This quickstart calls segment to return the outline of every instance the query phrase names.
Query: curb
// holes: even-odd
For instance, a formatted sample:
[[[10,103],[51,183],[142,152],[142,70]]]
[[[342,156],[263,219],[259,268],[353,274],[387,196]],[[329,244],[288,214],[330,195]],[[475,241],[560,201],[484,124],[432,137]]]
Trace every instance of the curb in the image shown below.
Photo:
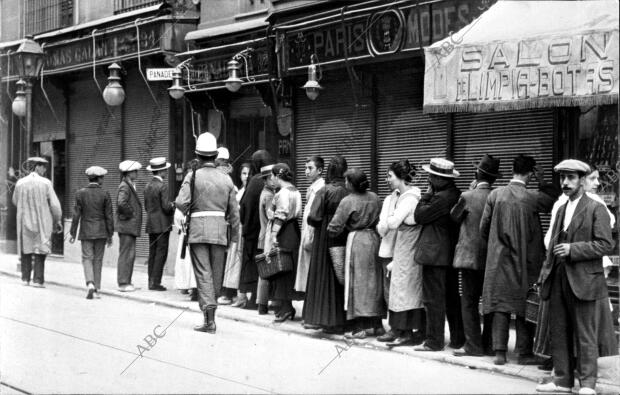
[[[549,375],[545,373],[535,374],[523,370],[527,367],[514,364],[498,366],[473,357],[457,357],[435,352],[417,352],[403,348],[390,348],[375,340],[365,341],[356,339],[346,341],[355,346],[387,352],[394,352],[399,354],[426,360],[430,360],[465,367],[471,369],[477,369],[524,379],[537,383]],[[225,319],[240,322],[312,338],[330,340],[340,342],[344,341],[342,335],[329,335],[319,331],[307,330],[299,325],[299,321],[287,322],[280,324],[274,324],[255,315],[235,314],[231,308],[225,306],[218,308],[218,317]],[[183,303],[159,300],[130,293],[123,293],[119,291],[112,291],[100,290],[101,294],[113,297],[178,309],[187,309],[196,313],[201,313],[195,302],[188,307]],[[606,394],[620,394],[620,385],[599,379],[596,388]],[[83,291],[85,287],[54,281],[45,280],[47,284]],[[0,269],[0,275],[6,275],[11,277],[20,278],[18,273]]]

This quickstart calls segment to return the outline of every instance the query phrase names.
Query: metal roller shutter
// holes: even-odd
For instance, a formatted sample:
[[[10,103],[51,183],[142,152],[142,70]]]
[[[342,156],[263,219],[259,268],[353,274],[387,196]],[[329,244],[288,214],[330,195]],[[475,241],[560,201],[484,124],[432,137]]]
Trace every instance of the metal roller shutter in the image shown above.
[[[358,168],[365,171],[370,181],[371,135],[371,121],[370,98],[358,98],[359,102],[356,107],[347,76],[343,74],[339,80],[324,83],[325,89],[321,92],[319,97],[314,101],[308,100],[303,89],[297,89],[297,104],[295,124],[296,142],[296,183],[304,198],[309,184],[305,176],[305,160],[310,156],[317,155],[323,157],[327,166],[332,156],[339,154],[345,156],[349,168]]]
[[[457,185],[463,190],[467,189],[475,174],[474,164],[486,153],[502,160],[500,169],[503,177],[495,182],[495,186],[502,186],[507,184],[511,178],[512,170],[512,158],[521,153],[531,155],[544,170],[547,181],[551,181],[552,174],[554,123],[553,110],[530,110],[526,111],[497,112],[493,113],[454,113],[454,157],[455,167],[462,174],[457,180]],[[548,226],[549,218],[546,214],[541,219],[545,228]],[[534,189],[538,187],[538,183],[534,182],[527,187]]]
[[[169,145],[169,130],[170,98],[166,88],[170,85],[166,82],[150,82],[150,87],[157,100],[156,104],[138,70],[134,67],[129,69],[126,77],[125,121],[124,148],[123,159],[130,159],[138,161],[143,165],[135,185],[142,204],[144,204],[143,194],[147,183],[152,178],[151,173],[145,170],[150,160],[155,157],[166,157],[170,162]],[[142,236],[137,239],[136,248],[136,257],[148,258],[148,234],[145,233],[146,213],[143,208]]]
[[[113,203],[114,212],[116,212],[116,204],[115,197],[119,182],[118,165],[120,161],[121,116],[120,108],[108,110],[92,79],[74,81],[70,86],[72,93],[69,100],[69,114],[68,149],[66,154],[69,177],[69,195],[67,201],[68,207],[65,215],[70,216],[75,202],[75,191],[87,185],[88,181],[84,173],[85,169],[94,165],[101,166],[108,170],[108,174],[104,179],[103,188],[110,193]]]
[[[421,165],[428,163],[430,158],[446,156],[446,114],[423,114],[422,110],[423,98],[423,71],[415,72],[410,69],[387,73],[378,73],[377,78],[377,125],[378,165],[379,182],[378,189],[380,196],[384,197],[389,194],[389,188],[385,180],[385,175],[390,164],[395,161],[402,159],[408,159],[416,168],[418,175],[414,184],[425,191],[427,183],[426,177],[421,171]]]

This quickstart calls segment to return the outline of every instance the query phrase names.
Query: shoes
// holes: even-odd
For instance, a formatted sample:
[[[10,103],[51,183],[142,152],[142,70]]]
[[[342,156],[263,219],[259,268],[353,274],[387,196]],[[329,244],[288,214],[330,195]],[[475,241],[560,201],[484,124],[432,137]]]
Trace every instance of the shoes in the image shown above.
[[[461,348],[454,351],[453,350],[453,355],[458,357],[467,356],[480,357],[485,355],[482,353],[476,353],[469,351],[468,350],[464,348]]]
[[[456,342],[450,341],[448,345],[448,347],[456,350],[459,349],[463,348],[465,344],[464,342]]]
[[[433,352],[435,352],[443,350],[443,348],[439,349],[436,349],[432,348],[425,343],[422,344],[415,347],[414,346],[414,351]]]
[[[41,283],[32,282],[32,287],[39,288],[45,288],[45,285]]]
[[[284,322],[289,319],[293,322],[294,318],[296,312],[294,308],[293,309],[281,314],[275,318],[274,323],[280,323]]]
[[[228,305],[232,304],[232,300],[226,296],[220,296],[217,300],[218,305]]]
[[[506,364],[506,352],[504,351],[496,351],[495,353],[494,364],[497,365],[502,365]]]
[[[536,390],[537,392],[552,393],[571,393],[571,388],[559,386],[557,385],[552,381],[552,382],[537,385]]]
[[[348,333],[347,333],[343,336],[347,339],[364,339],[367,337],[367,333],[366,330],[362,329],[357,329],[352,332]]]
[[[203,312],[204,322],[202,325],[196,326],[193,329],[196,331],[208,333],[215,334],[216,330],[215,317],[215,307],[207,307]]]
[[[543,359],[534,355],[535,354],[527,354],[525,355],[519,355],[517,364],[522,365],[540,365],[543,361]]]
[[[373,328],[367,329],[365,330],[367,335],[369,336],[373,336],[378,337],[384,335],[386,332],[384,328],[382,327],[378,327],[380,328]]]
[[[411,336],[408,336],[404,337],[399,337],[397,338],[392,342],[385,344],[389,347],[409,346],[413,346],[414,345],[414,341],[412,337]]]
[[[396,333],[394,333],[391,329],[384,334],[380,336],[377,337],[377,341],[382,342],[391,342],[395,341],[398,337]]]
[[[93,299],[94,294],[96,290],[95,289],[94,285],[91,283],[89,283],[88,286],[87,294],[86,299],[90,299],[89,300]]]
[[[159,284],[155,284],[157,285],[152,285],[148,287],[149,290],[160,291],[166,291],[167,289],[167,288]]]
[[[190,301],[198,301],[198,292],[196,288],[192,288],[190,292],[189,291],[190,297]]]
[[[267,315],[268,313],[268,305],[264,304],[258,304],[258,314],[261,315]]]
[[[341,335],[344,333],[344,329],[340,326],[334,326],[330,327],[324,327],[322,328],[322,332],[325,334],[330,334]]]
[[[94,299],[101,299],[101,297],[98,291],[96,289],[93,295]]]
[[[237,299],[237,301],[236,302],[231,304],[231,307],[245,308],[248,302],[248,300],[247,295],[243,294],[241,294]]]
[[[413,334],[412,338],[415,346],[420,345],[423,343],[424,343],[426,336],[424,335],[418,330],[419,331],[414,331]]]
[[[586,387],[581,387],[579,390],[578,394],[581,395],[596,395],[596,391],[594,389]]]
[[[188,294],[190,293],[189,289],[181,289],[180,292],[182,294]]]
[[[127,285],[123,285],[119,286],[119,291],[122,292],[133,292],[136,290],[134,286],[131,284],[125,284]]]
[[[545,359],[538,367],[539,370],[547,371],[551,371],[553,368],[553,362],[552,358],[547,358],[549,359]]]
[[[306,323],[302,323],[303,328],[307,330],[320,330],[321,328],[321,326],[319,325],[310,324]]]
[[[29,286],[30,284],[30,282],[28,281],[23,281],[22,279],[22,285],[25,286]]]

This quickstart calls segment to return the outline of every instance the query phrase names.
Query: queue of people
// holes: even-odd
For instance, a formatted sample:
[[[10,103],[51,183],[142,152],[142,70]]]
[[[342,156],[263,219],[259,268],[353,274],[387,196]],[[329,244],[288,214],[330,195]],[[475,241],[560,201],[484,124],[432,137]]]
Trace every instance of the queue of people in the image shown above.
[[[154,158],[147,169],[154,174],[144,193],[149,237],[149,290],[164,290],[161,280],[172,222],[185,234],[178,251],[188,250],[194,282],[197,300],[205,319],[194,330],[216,333],[215,315],[218,304],[255,310],[263,316],[273,309],[276,323],[292,320],[300,313],[304,328],[359,339],[374,337],[392,347],[412,346],[416,351],[433,352],[445,349],[445,321],[449,329],[449,345],[455,356],[494,356],[495,365],[506,364],[510,319],[515,316],[517,364],[525,365],[548,364],[554,371],[554,380],[536,387],[539,392],[570,392],[575,376],[581,381],[580,394],[593,394],[596,382],[596,357],[618,354],[605,283],[603,259],[615,249],[611,233],[615,218],[594,193],[598,175],[588,164],[570,158],[555,166],[564,196],[558,200],[560,189],[547,183],[533,157],[519,154],[512,163],[512,178],[506,186],[493,189],[494,182],[501,177],[499,160],[487,154],[479,160],[469,191],[461,192],[454,181],[460,175],[451,161],[435,157],[422,167],[429,179],[425,192],[413,184],[418,171],[404,158],[389,165],[386,180],[392,191],[383,202],[370,189],[369,177],[360,169],[349,169],[345,157],[336,154],[327,164],[319,155],[307,159],[304,173],[310,183],[303,208],[301,193],[293,183],[294,173],[287,164],[275,163],[266,150],[257,151],[241,169],[242,186],[238,188],[232,182],[228,151],[219,147],[214,136],[205,132],[197,138],[195,163],[186,175],[174,203],[169,200],[163,176],[170,165],[162,158]],[[97,297],[101,279],[101,263],[105,244],[111,245],[113,228],[119,235],[118,286],[125,293],[136,289],[131,282],[136,237],[140,235],[143,208],[133,184],[141,165],[133,160],[120,163],[122,180],[118,190],[116,217],[112,218],[111,198],[100,186],[107,170],[95,166],[85,170],[90,184],[77,192],[70,241],[74,242],[79,224],[88,299]],[[33,157],[34,173],[19,181],[15,189],[24,283],[30,282],[30,259],[35,259],[35,284],[43,284],[43,264],[53,224],[59,225],[60,209],[48,179],[43,178],[46,162]],[[526,319],[527,299],[534,285],[541,286],[537,325]],[[553,211],[545,245],[539,215]],[[297,312],[291,303],[303,299],[303,311]],[[538,190],[526,188],[536,178]],[[181,270],[176,275],[188,277],[187,271]],[[387,331],[382,320],[387,318]]]

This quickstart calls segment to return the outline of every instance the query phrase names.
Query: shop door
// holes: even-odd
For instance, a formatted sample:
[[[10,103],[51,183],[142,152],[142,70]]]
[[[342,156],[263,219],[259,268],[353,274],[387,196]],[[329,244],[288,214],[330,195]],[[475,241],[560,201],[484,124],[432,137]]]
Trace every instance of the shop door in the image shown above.
[[[46,173],[46,177],[51,180],[54,190],[59,200],[60,204],[63,209],[63,217],[69,217],[73,214],[69,211],[66,211],[65,184],[66,169],[65,150],[65,140],[54,140],[56,141],[42,142],[38,143],[38,155],[48,160],[50,164]],[[65,228],[63,233],[52,233],[52,254],[62,255],[64,252],[64,240],[65,236],[70,230]]]

